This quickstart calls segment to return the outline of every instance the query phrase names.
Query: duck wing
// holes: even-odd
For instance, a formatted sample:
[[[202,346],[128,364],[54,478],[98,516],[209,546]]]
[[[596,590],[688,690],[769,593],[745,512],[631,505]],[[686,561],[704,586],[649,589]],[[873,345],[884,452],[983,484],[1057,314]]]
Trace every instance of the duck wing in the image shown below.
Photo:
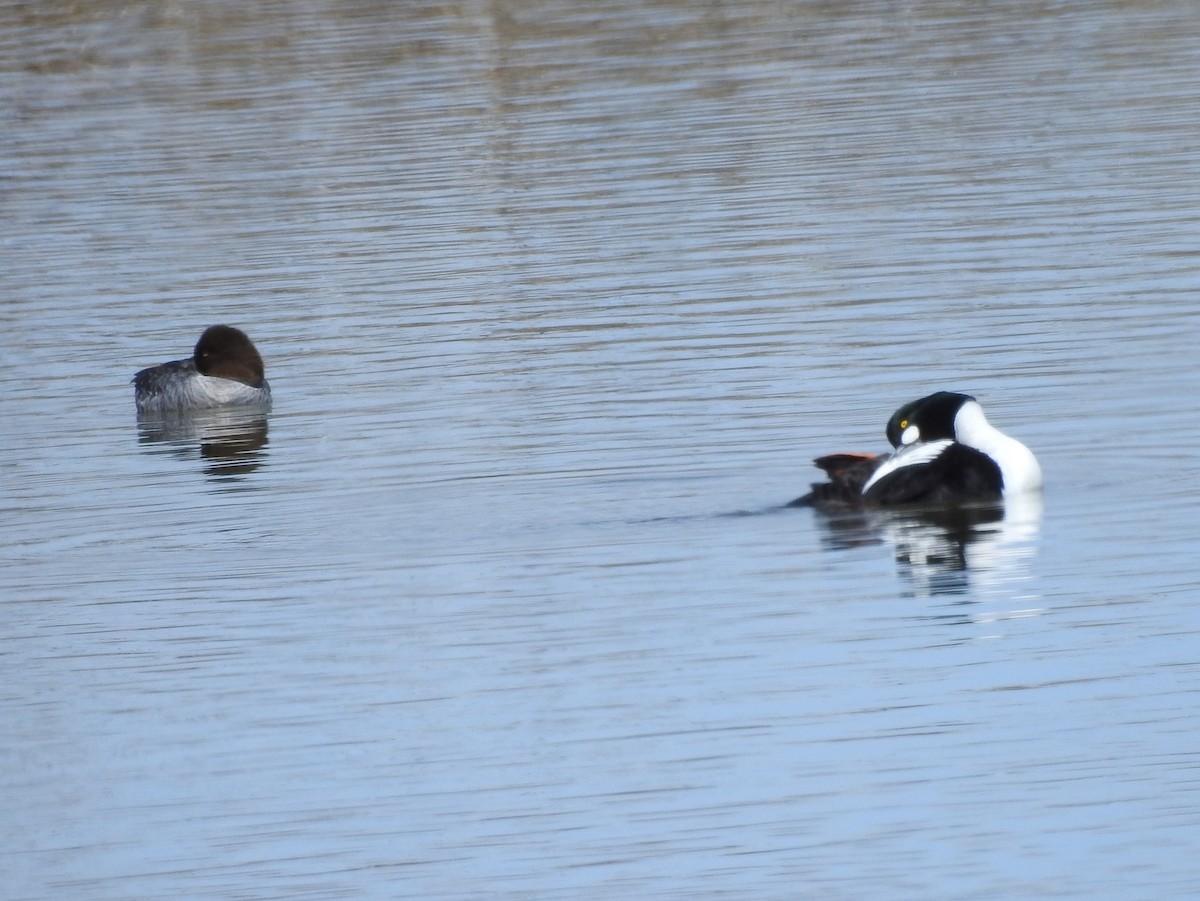
[[[862,453],[835,453],[816,458],[813,463],[829,477],[829,482],[812,484],[809,493],[791,502],[788,506],[809,506],[827,509],[842,509],[862,506],[862,488],[887,457],[879,455]]]
[[[872,506],[888,506],[900,504],[947,504],[1001,500],[1003,484],[1000,468],[991,458],[979,451],[956,442],[947,442],[937,453],[927,453],[934,445],[915,447],[913,453],[900,452],[878,468],[879,472],[869,479],[862,494],[863,503]]]

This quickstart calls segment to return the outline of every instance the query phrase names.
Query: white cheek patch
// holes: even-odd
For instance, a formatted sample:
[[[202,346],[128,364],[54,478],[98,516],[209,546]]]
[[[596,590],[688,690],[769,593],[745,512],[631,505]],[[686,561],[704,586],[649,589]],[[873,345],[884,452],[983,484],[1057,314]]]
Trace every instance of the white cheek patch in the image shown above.
[[[908,445],[912,444],[920,439],[920,432],[918,427],[914,424],[905,429],[900,438],[901,445]]]

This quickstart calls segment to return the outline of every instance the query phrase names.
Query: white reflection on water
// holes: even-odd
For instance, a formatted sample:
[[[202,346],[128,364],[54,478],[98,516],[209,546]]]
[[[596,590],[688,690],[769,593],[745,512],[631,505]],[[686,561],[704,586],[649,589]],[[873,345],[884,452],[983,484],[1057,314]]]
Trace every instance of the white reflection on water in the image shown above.
[[[140,416],[137,426],[139,443],[154,453],[164,453],[181,460],[197,459],[202,462],[205,474],[212,480],[224,484],[241,481],[264,465],[268,457],[268,415],[260,410],[228,408]]]
[[[1040,494],[1012,498],[1002,505],[964,506],[944,509],[888,510],[866,510],[832,513],[813,511],[824,533],[824,545],[832,551],[881,544],[895,557],[899,572],[918,597],[967,593],[986,587],[990,592],[1031,580],[1030,566],[1036,550],[1043,507]]]

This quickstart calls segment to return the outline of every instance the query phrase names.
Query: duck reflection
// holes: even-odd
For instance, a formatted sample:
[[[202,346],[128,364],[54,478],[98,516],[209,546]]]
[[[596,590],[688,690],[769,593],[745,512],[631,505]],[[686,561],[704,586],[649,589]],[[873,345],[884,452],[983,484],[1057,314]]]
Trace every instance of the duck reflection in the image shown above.
[[[181,459],[191,460],[197,452],[204,465],[205,474],[211,479],[222,482],[237,481],[243,479],[261,467],[267,459],[268,429],[267,416],[262,410],[242,408],[216,409],[140,416],[138,421],[139,443]]]
[[[892,549],[899,571],[919,595],[950,595],[968,592],[973,580],[993,584],[1023,579],[1040,529],[1042,506],[1040,495],[1029,495],[1003,503],[932,508],[861,509],[822,516],[825,529],[824,544],[830,551],[872,545],[887,545]]]

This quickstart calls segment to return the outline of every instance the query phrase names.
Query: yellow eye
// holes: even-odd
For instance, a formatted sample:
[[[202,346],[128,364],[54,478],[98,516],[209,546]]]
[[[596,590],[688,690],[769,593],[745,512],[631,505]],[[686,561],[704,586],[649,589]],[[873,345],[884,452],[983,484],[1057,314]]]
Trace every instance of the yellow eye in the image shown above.
[[[909,423],[906,418],[899,423],[899,427],[902,429],[906,429]]]

